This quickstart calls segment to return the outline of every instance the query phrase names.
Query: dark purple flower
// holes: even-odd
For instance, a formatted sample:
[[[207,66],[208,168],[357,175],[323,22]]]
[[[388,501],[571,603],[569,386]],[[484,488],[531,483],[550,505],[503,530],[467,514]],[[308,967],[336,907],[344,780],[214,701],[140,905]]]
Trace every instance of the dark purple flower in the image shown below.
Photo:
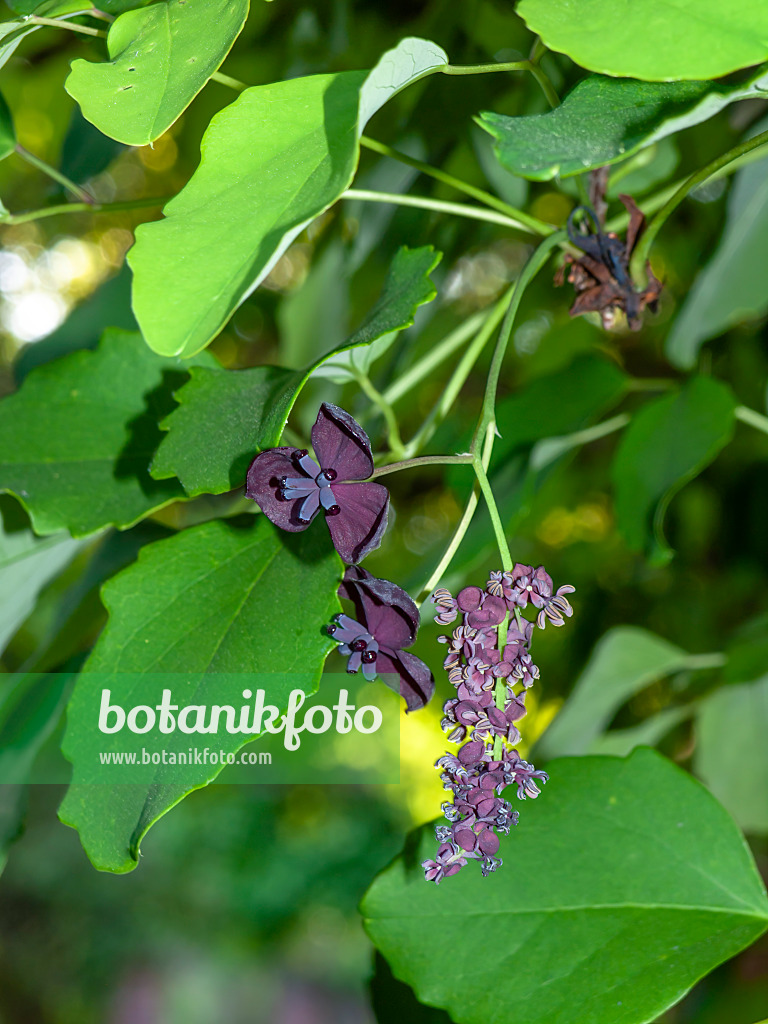
[[[252,462],[247,475],[246,496],[255,500],[266,516],[277,526],[290,532],[305,530],[322,507],[325,512],[334,546],[345,562],[356,563],[379,546],[387,524],[389,497],[387,489],[382,485],[368,480],[374,469],[369,438],[349,414],[335,405],[323,402],[311,432],[311,438],[317,462],[303,449],[281,447],[264,450]]]
[[[362,666],[364,676],[370,680],[381,674],[385,683],[404,697],[409,712],[424,707],[434,693],[435,683],[429,668],[418,658],[405,649],[414,643],[419,625],[419,614],[415,603],[402,589],[389,581],[378,579],[360,567],[349,566],[339,589],[339,596],[351,601],[355,605],[356,618],[340,614],[328,628],[329,634],[341,644],[340,652],[349,657],[348,671],[354,673]]]

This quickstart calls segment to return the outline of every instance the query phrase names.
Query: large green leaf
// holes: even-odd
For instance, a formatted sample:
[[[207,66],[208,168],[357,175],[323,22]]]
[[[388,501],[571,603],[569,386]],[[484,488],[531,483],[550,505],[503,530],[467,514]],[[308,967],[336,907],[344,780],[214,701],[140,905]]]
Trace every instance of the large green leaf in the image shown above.
[[[22,524],[9,522],[13,516],[13,509],[9,507],[11,499],[0,500],[0,653],[33,608],[39,591],[64,568],[82,546],[82,542],[73,539],[67,534],[58,534],[45,538],[38,538]]]
[[[35,532],[45,535],[65,529],[81,537],[109,525],[129,527],[151,511],[185,495],[178,481],[157,482],[149,476],[149,464],[162,435],[157,422],[171,410],[173,390],[185,379],[189,364],[174,358],[162,358],[149,351],[138,334],[109,329],[95,352],[79,351],[31,372],[18,392],[0,402],[0,488],[15,493],[29,513]],[[202,365],[213,365],[213,358],[203,353]]]
[[[27,782],[35,758],[60,721],[74,677],[74,673],[7,675],[3,677],[3,687],[0,693],[0,785],[18,785]]]
[[[173,124],[222,63],[243,27],[248,12],[249,0],[162,0],[146,8],[128,11],[117,18],[110,28],[107,43],[110,60],[100,64],[75,59],[65,89],[80,105],[83,115],[107,136],[129,145],[146,145],[158,138]]]
[[[606,3],[602,0],[521,0],[516,11],[549,48],[566,54],[583,67],[605,74],[659,81],[717,78],[743,67],[759,64],[768,58],[768,8],[763,0],[741,0],[737,3],[724,3],[720,0],[623,0]]]
[[[188,356],[204,348],[221,329],[238,305],[254,290],[305,226],[337,200],[353,179],[358,157],[358,138],[369,118],[400,89],[447,64],[446,54],[433,43],[408,38],[384,56],[372,72],[352,71],[294,79],[249,89],[212,119],[201,146],[201,164],[187,185],[165,208],[165,219],[139,227],[129,261],[134,273],[133,306],[148,345],[160,353]]]
[[[748,848],[726,811],[691,777],[649,748],[640,748],[626,760],[594,756],[554,761],[550,780],[539,800],[526,804],[520,825],[500,844],[504,865],[488,879],[471,863],[438,886],[425,882],[419,862],[434,855],[436,844],[431,829],[377,878],[361,904],[368,935],[388,960],[396,977],[413,987],[421,1002],[446,1009],[457,1024],[636,1024],[654,1020],[712,968],[753,942],[768,926],[768,900]]]
[[[341,348],[322,356],[306,370],[296,371],[275,367],[258,367],[241,371],[192,369],[189,382],[176,395],[180,404],[160,426],[168,431],[158,450],[150,471],[156,479],[178,476],[189,495],[224,492],[242,484],[249,464],[257,450],[277,445],[294,402],[311,375],[320,373],[342,381],[352,378],[356,369],[365,371],[376,354],[374,344],[411,325],[418,306],[433,299],[436,292],[429,276],[441,256],[431,246],[410,250],[403,246],[396,255],[379,299],[362,324]]]
[[[768,161],[762,160],[740,170],[737,174],[729,197],[725,230],[714,256],[698,276],[670,330],[665,346],[668,359],[679,368],[690,369],[695,363],[702,344],[740,322],[761,317],[768,311],[768,298],[763,271],[768,259]]]
[[[17,140],[12,114],[2,94],[0,94],[0,160],[4,159],[15,151]]]
[[[77,829],[86,852],[98,869],[119,872],[131,871],[137,864],[140,842],[152,824],[191,791],[207,784],[218,774],[220,766],[162,766],[148,785],[106,785],[98,755],[100,750],[121,749],[120,735],[104,736],[94,728],[92,686],[111,688],[113,699],[126,707],[157,703],[159,673],[178,673],[178,687],[185,687],[191,704],[204,693],[205,703],[232,703],[232,684],[226,673],[271,673],[267,701],[285,710],[289,694],[299,678],[306,693],[316,690],[324,659],[332,644],[322,627],[339,608],[336,592],[342,569],[323,523],[301,534],[285,534],[260,516],[247,529],[216,520],[143,548],[137,562],[104,585],[103,596],[110,620],[79,680],[68,709],[68,724],[62,750],[74,766],[73,781],[60,810],[61,820]],[[241,734],[217,734],[214,744],[235,752],[245,741]],[[188,749],[190,737],[180,732],[165,737],[167,750]]]
[[[692,706],[683,706],[667,708],[652,715],[635,726],[610,731],[595,738],[589,746],[589,753],[605,755],[626,756],[639,746],[655,746],[675,727],[693,716],[694,710]]]
[[[684,668],[689,656],[685,651],[652,633],[636,627],[622,626],[610,630],[600,639],[566,703],[537,744],[537,756],[547,758],[585,753],[606,727],[620,706],[655,680]]]
[[[663,533],[663,519],[669,503],[678,490],[710,463],[731,438],[733,432],[735,400],[727,385],[711,378],[697,377],[692,379],[679,391],[650,402],[638,412],[625,432],[616,454],[612,470],[618,526],[629,547],[636,551],[646,550],[654,563],[663,564],[671,558],[673,553],[666,543]]]
[[[697,715],[697,743],[694,756],[694,766],[697,773],[745,831],[755,833],[768,833],[768,750],[766,746],[768,731],[768,673],[754,682],[723,687],[710,695],[700,704]]]
[[[591,76],[579,82],[559,106],[547,113],[522,117],[511,117],[485,111],[477,121],[496,139],[495,151],[501,164],[515,174],[536,180],[547,180],[558,175],[565,177],[622,160],[639,150],[677,132],[708,119],[732,102],[749,97],[764,98],[768,93],[768,75],[762,71],[743,84],[732,85],[709,81],[661,83],[616,80],[600,76]]]

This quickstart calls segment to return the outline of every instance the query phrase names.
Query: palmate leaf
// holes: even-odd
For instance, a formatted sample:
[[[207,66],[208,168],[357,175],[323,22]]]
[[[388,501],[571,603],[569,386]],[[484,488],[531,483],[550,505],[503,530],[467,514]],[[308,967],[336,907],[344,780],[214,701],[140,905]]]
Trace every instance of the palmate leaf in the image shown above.
[[[157,674],[174,672],[190,697],[182,703],[229,704],[235,695],[225,673],[273,673],[266,701],[285,710],[289,693],[298,683],[307,694],[316,690],[325,657],[333,644],[322,628],[339,609],[336,593],[342,566],[323,527],[298,534],[284,534],[259,516],[247,528],[216,520],[142,548],[138,561],[105,584],[102,594],[110,620],[79,678],[69,706],[63,752],[73,764],[73,781],[60,810],[61,820],[77,829],[87,854],[97,869],[128,872],[137,865],[140,841],[155,821],[193,790],[210,783],[221,766],[162,766],[149,784],[106,785],[98,751],[125,748],[119,734],[103,735],[96,728],[93,686],[111,688],[113,699],[125,708],[158,702]],[[247,741],[243,735],[223,733],[211,739],[225,751],[235,751]],[[178,732],[162,737],[166,750],[188,750],[191,736]]]
[[[237,307],[255,289],[303,228],[338,199],[352,181],[359,154],[358,139],[368,119],[398,90],[447,64],[447,56],[437,45],[418,39],[406,39],[384,56],[372,72],[352,71],[294,79],[249,89],[212,119],[201,146],[201,163],[185,188],[164,208],[165,219],[140,226],[128,260],[134,274],[133,307],[148,346],[161,353],[188,356],[205,347],[215,337]]]
[[[149,464],[162,435],[157,424],[172,408],[172,392],[186,378],[189,362],[159,357],[146,348],[139,334],[108,329],[96,351],[77,352],[32,371],[18,392],[0,401],[0,489],[15,493],[30,515],[35,532],[46,536],[66,529],[75,536],[85,536],[109,525],[129,527],[150,512],[185,495],[178,481],[154,481],[149,474]],[[204,353],[196,362],[214,366],[212,357]]]
[[[682,649],[648,631],[633,626],[621,626],[610,630],[600,639],[566,703],[537,744],[536,757],[548,758],[586,753],[623,703],[656,680],[685,668],[689,655]]]
[[[539,34],[547,47],[566,54],[583,67],[605,74],[655,81],[666,81],[717,78],[741,68],[756,65],[768,59],[768,8],[762,0],[744,0],[727,4],[719,0],[644,0],[614,0],[610,5],[601,0],[521,0],[515,10],[534,33]]]
[[[706,81],[659,83],[619,80],[593,75],[578,83],[560,105],[548,113],[522,117],[510,117],[490,112],[480,114],[477,122],[496,139],[495,152],[502,165],[514,174],[535,180],[548,180],[558,175],[565,177],[616,162],[675,133],[711,118],[730,103],[747,98],[764,98],[768,93],[768,74],[762,69],[742,85]]]
[[[258,450],[278,445],[288,415],[309,377],[319,374],[347,381],[357,369],[366,371],[375,342],[411,325],[417,308],[435,297],[435,290],[429,275],[441,257],[430,245],[412,250],[402,246],[394,258],[380,298],[358,330],[337,351],[325,354],[306,370],[295,371],[276,367],[260,367],[239,371],[200,368],[191,370],[190,379],[176,395],[179,405],[160,426],[168,432],[157,452],[150,471],[157,480],[177,475],[190,496],[206,493],[220,494],[243,484],[248,466]]]
[[[713,257],[699,274],[687,295],[667,337],[665,348],[667,356],[674,365],[687,370],[694,366],[702,344],[741,322],[762,317],[768,309],[768,294],[765,285],[763,269],[768,259],[768,162],[761,160],[737,172],[728,200],[725,230]],[[759,130],[767,128],[768,124],[764,122]]]
[[[674,554],[665,541],[662,526],[666,510],[673,496],[711,462],[733,435],[735,399],[727,385],[711,378],[693,377],[681,390],[648,403],[636,414],[623,436],[614,459],[612,470],[618,528],[633,551],[645,551],[654,564],[665,564]]]
[[[146,8],[128,11],[117,18],[110,28],[107,43],[110,60],[104,64],[75,59],[65,89],[80,105],[83,115],[107,136],[129,145],[146,145],[158,138],[173,124],[222,63],[244,25],[250,0],[162,0]]]
[[[431,827],[375,880],[361,904],[366,930],[399,979],[412,986],[421,1002],[446,1009],[457,1024],[574,1024],[574,1007],[579,1024],[640,1024],[654,1020],[708,971],[751,943],[768,928],[768,900],[748,848],[729,815],[700,784],[654,751],[642,747],[625,760],[608,757],[561,758],[548,766],[550,781],[536,802],[526,802],[519,826],[501,844],[502,867],[488,879],[472,863],[438,886],[425,882],[420,862],[435,855],[436,843]]]

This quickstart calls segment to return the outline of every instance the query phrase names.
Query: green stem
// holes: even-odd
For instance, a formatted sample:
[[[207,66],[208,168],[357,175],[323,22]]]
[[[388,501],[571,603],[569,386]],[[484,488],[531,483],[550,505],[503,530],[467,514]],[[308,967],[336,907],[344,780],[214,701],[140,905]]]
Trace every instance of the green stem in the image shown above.
[[[768,434],[768,417],[765,416],[747,407],[741,405],[736,407],[734,414],[736,418],[742,422],[751,426],[761,432]]]
[[[694,189],[727,165],[758,148],[768,143],[768,130],[738,144],[688,177],[656,214],[641,237],[631,260],[630,268],[633,279],[642,286],[645,281],[645,269],[651,247],[662,226],[677,207]]]
[[[539,85],[550,105],[555,108],[559,103],[559,99],[551,81],[535,60],[523,60],[523,61],[491,63],[465,66],[447,65],[438,69],[441,73],[452,76],[459,76],[501,72],[523,71],[531,73]]]
[[[103,204],[96,204],[92,201],[88,202],[62,204],[20,214],[8,214],[0,217],[0,225],[15,225],[62,214],[79,213],[83,212],[92,213],[103,213],[118,212],[163,206],[173,197],[154,197],[156,198],[139,199]]]
[[[236,79],[221,72],[217,71],[211,74],[210,79],[240,93],[251,87],[246,84]]]
[[[491,208],[497,210],[518,223],[524,225],[533,233],[545,236],[552,233],[556,230],[554,226],[540,220],[523,211],[512,206],[488,192],[461,180],[446,172],[374,139],[362,135],[360,142],[362,146],[383,156],[391,158],[416,169],[422,173],[471,197]]]
[[[501,519],[487,475],[480,458],[475,457],[473,465],[477,479],[489,512],[502,564],[503,571],[511,572],[514,564],[512,559]],[[491,447],[496,424],[492,422],[488,424],[486,439],[491,437]]]
[[[543,439],[535,444],[530,454],[529,463],[531,469],[537,471],[548,465],[561,455],[570,450],[603,438],[625,427],[630,421],[630,416],[626,413],[621,413],[607,420],[588,428],[565,435]]]
[[[399,459],[406,454],[400,433],[397,418],[392,408],[365,373],[359,371],[355,373],[355,377],[361,389],[379,410],[382,414],[386,422],[389,448]]]
[[[44,26],[61,28],[93,37],[98,37],[105,38],[108,33],[104,30],[98,29],[58,19],[48,18],[34,15],[30,15],[26,20],[29,23]]]
[[[707,670],[724,666],[727,661],[727,656],[723,653],[717,652],[694,655],[690,655],[684,662],[684,668],[691,671]]]
[[[422,605],[429,596],[446,573],[468,529],[478,505],[480,494],[480,488],[477,477],[461,519],[448,546],[434,571],[419,592],[416,601],[417,605]],[[487,470],[492,451],[493,437],[489,435],[481,457],[482,469]]]
[[[395,194],[364,190],[348,189],[339,198],[383,203],[420,208],[502,225],[510,229],[522,231],[537,234],[529,225],[493,210],[488,210],[451,202],[432,199],[428,197]],[[548,226],[547,232],[554,230]]]
[[[461,454],[457,455],[433,455],[398,461],[381,467],[374,470],[369,479],[374,480],[382,476],[402,470],[432,465],[451,465],[470,464],[475,461],[471,454]]]
[[[474,334],[487,318],[489,312],[481,311],[465,321],[447,335],[442,341],[435,345],[420,359],[410,367],[391,385],[383,393],[383,397],[388,403],[393,404],[430,374],[452,355],[454,351],[458,348]]]
[[[665,391],[674,388],[678,382],[672,379],[662,378],[629,378],[626,382],[626,386],[629,391],[645,392],[646,391]]]
[[[527,287],[546,263],[552,251],[562,240],[562,231],[542,241],[526,263],[513,287],[513,291],[495,347],[487,380],[481,415],[472,441],[472,451],[476,452],[480,444],[486,435],[489,425],[495,422],[495,404],[499,378],[512,329],[521,299]]]
[[[449,412],[476,362],[491,337],[501,321],[514,294],[514,284],[493,307],[475,338],[466,350],[451,376],[440,397],[417,432],[406,446],[406,452],[410,457],[420,451],[433,435],[438,426]]]
[[[17,143],[15,147],[17,154],[30,164],[64,187],[86,205],[90,207],[94,206],[94,200],[87,192],[64,175],[41,159],[28,151],[22,145]]]

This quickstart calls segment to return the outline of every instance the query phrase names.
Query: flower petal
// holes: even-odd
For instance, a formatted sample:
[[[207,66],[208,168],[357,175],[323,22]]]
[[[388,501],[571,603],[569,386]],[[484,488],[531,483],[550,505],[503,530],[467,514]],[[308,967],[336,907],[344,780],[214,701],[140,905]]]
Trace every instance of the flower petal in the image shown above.
[[[300,520],[297,514],[305,500],[304,495],[293,501],[282,501],[277,496],[280,489],[280,478],[288,476],[297,477],[298,470],[291,456],[299,450],[291,447],[279,447],[262,451],[252,462],[247,473],[246,496],[256,501],[263,512],[275,525],[289,532],[298,532],[306,529],[314,515],[307,521]],[[307,483],[314,483],[308,476]]]
[[[361,483],[333,484],[333,492],[340,511],[337,515],[328,517],[327,521],[336,550],[346,563],[356,564],[379,546],[387,525],[389,502],[389,491],[382,485],[371,482]]]
[[[382,677],[382,681],[405,699],[408,712],[418,710],[424,707],[432,697],[435,689],[435,681],[427,665],[414,655],[406,651],[389,651],[385,652],[380,650],[377,659],[377,671]]]
[[[417,606],[404,590],[391,582],[373,577],[368,571],[358,566],[349,566],[339,590],[340,596],[353,601],[360,621],[364,622],[369,632],[375,636],[380,645],[397,650],[410,646],[415,640],[420,620]]]
[[[352,417],[342,409],[330,403],[323,403],[311,432],[312,445],[322,468],[336,470],[339,481],[364,480],[370,476],[374,468],[369,437]]]

